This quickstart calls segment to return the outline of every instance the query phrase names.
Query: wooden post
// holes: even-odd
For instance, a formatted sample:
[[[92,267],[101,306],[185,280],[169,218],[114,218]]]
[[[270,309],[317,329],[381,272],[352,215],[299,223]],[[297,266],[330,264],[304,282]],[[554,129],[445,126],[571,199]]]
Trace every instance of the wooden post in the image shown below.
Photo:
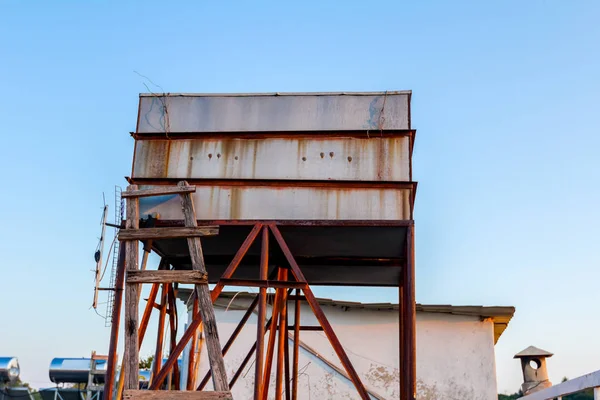
[[[255,379],[254,398],[258,400],[261,398],[261,379],[264,367],[264,346],[265,324],[267,306],[266,303],[267,289],[261,287],[259,290],[259,299],[257,325],[257,337],[255,371]],[[266,280],[268,272],[269,238],[268,228],[264,227],[262,231],[262,238],[261,255],[259,279]]]
[[[300,290],[296,289],[295,309],[294,332],[293,364],[292,379],[292,400],[297,400],[298,396],[298,366],[299,360],[300,320]]]
[[[123,286],[125,279],[125,246],[120,246],[120,249],[118,258],[115,285],[115,293],[113,302],[113,306],[111,332],[107,365],[107,369],[104,394],[103,395],[106,400],[113,400],[114,390],[114,384],[116,376],[117,350],[119,334],[121,310],[123,291]]]
[[[194,286],[199,303],[199,308],[204,326],[208,356],[215,391],[229,391],[227,376],[221,349],[214,311],[211,299],[211,295],[208,284],[198,284]],[[206,274],[206,271],[200,237],[187,238],[192,265],[192,269]],[[185,227],[197,227],[196,217],[192,195],[191,193],[181,195],[181,199],[185,223]],[[180,182],[178,186],[183,187],[188,186],[187,182]]]
[[[154,284],[152,288],[149,297],[150,298],[146,307],[138,329],[138,353],[142,343],[149,320],[150,315],[153,309],[154,302],[158,291],[158,284]],[[146,270],[148,256],[152,248],[152,240],[149,240],[144,243],[142,260],[140,270]],[[124,374],[120,374],[117,388],[116,399],[118,400],[122,399],[122,397],[124,386]],[[162,258],[159,264],[159,269],[163,269],[169,264]],[[138,305],[140,299],[141,291],[140,289],[138,292]],[[133,270],[129,272],[138,272]],[[152,221],[152,226],[155,224]]]
[[[287,298],[285,289],[278,289],[282,291],[281,298],[281,303],[279,323],[278,343],[276,383],[276,387],[275,400],[282,400],[283,389],[282,382],[284,373],[285,347],[287,340]],[[288,273],[287,269],[281,269],[281,280],[287,280]]]
[[[138,284],[126,284],[125,299],[125,328],[123,368],[124,370],[124,389],[139,389],[139,369],[138,316]],[[126,206],[127,210],[126,229],[139,229],[139,203],[138,198],[128,198]],[[128,271],[138,269],[138,240],[125,241],[126,252],[125,255],[125,264]],[[130,185],[126,191],[137,190],[137,185]]]

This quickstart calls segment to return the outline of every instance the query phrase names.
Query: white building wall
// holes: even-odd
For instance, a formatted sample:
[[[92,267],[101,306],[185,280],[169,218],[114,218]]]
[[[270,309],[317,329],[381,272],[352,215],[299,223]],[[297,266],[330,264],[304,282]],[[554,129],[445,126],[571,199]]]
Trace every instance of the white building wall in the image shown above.
[[[417,313],[417,400],[497,400],[493,327],[492,320],[482,321],[477,317],[432,313]],[[337,335],[366,387],[380,399],[399,399],[398,311],[359,309],[322,306]],[[299,399],[359,399],[351,382],[309,352],[301,348],[299,360]],[[256,336],[256,315],[253,314],[224,359],[229,377],[233,375],[254,343]],[[236,300],[227,311],[223,306],[215,308],[221,342],[225,343],[241,319],[248,300]],[[301,341],[318,352],[320,356],[342,369],[341,364],[323,332],[301,331]],[[253,397],[254,361],[253,357],[232,390],[235,399],[249,399]],[[308,305],[303,304],[301,310],[301,325],[318,325]],[[206,352],[204,347],[201,351],[201,363],[198,382],[202,379],[208,369]],[[276,362],[276,353],[272,371],[270,398],[274,398]],[[290,325],[293,325],[293,303],[290,304]],[[289,340],[290,358],[292,357],[292,342]],[[268,332],[265,338],[265,346],[268,341]],[[207,388],[212,391],[212,382]]]

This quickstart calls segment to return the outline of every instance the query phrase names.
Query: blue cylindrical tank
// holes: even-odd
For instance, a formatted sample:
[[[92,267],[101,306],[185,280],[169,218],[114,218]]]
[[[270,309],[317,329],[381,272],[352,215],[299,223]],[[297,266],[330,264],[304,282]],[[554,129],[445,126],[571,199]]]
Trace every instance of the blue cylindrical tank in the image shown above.
[[[91,367],[91,358],[55,358],[50,362],[49,375],[50,380],[55,383],[87,383]],[[106,371],[106,360],[96,360],[96,371]],[[104,383],[104,374],[96,374],[94,380],[98,383]]]

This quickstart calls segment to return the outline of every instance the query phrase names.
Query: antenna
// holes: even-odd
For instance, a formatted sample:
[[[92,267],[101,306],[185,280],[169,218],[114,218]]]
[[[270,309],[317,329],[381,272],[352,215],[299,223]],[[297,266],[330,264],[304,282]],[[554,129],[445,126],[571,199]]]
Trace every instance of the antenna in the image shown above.
[[[122,188],[116,185],[114,198],[115,204],[114,219],[114,223],[107,222],[108,216],[108,210],[109,206],[104,201],[104,205],[101,223],[102,226],[101,235],[94,257],[96,262],[94,296],[92,306],[98,315],[105,319],[105,326],[108,327],[112,324],[112,313],[114,297],[115,283],[115,278],[118,261],[119,248],[118,233],[123,217],[123,201],[121,198]],[[106,239],[106,226],[115,228],[114,237],[105,257],[103,255],[104,244]],[[109,284],[102,286],[102,282],[107,271],[110,262],[111,264],[111,270]],[[108,297],[106,302],[99,302],[99,294],[102,290],[108,292]],[[102,314],[98,312],[98,306],[102,304],[106,305],[106,311]],[[103,264],[104,258],[106,258],[103,269]]]
[[[101,279],[102,267],[102,256],[104,245],[105,234],[106,226],[106,221],[108,214],[108,205],[104,204],[103,212],[101,222],[101,234],[99,242],[94,257],[96,262],[95,275],[95,282],[94,295],[92,307],[95,309],[97,309],[99,287]]]

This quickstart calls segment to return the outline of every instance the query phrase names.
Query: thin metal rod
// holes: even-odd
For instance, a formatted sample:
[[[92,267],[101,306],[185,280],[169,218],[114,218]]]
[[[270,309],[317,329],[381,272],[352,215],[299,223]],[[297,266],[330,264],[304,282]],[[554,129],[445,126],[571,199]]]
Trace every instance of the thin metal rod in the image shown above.
[[[292,391],[292,400],[297,400],[298,396],[298,373],[299,355],[300,325],[300,290],[296,289],[294,330],[294,343],[293,352]]]
[[[265,323],[267,306],[266,303],[266,288],[262,287],[259,290],[259,302],[257,326],[256,356],[255,367],[255,376],[254,399],[260,399],[262,395],[261,391],[262,387],[260,378],[262,377],[264,366],[264,349]],[[264,227],[262,231],[261,256],[259,278],[262,280],[267,279],[269,247],[269,232],[267,227]]]
[[[227,352],[239,334],[256,307],[259,301],[259,297],[257,295],[252,302],[237,326],[225,345],[222,351],[222,355],[225,356]],[[211,372],[209,369],[196,390],[203,390],[206,384],[210,381]]]
[[[288,303],[287,296],[286,296],[284,305],[285,309],[285,317],[280,326],[280,334],[284,339],[284,364],[285,380],[284,378],[285,396],[286,400],[291,400],[290,383],[290,368],[289,345],[289,337],[288,332],[289,322]]]
[[[283,382],[285,354],[284,346],[285,346],[287,339],[287,300],[285,291],[282,290],[280,309],[278,341],[277,359],[276,382],[275,400],[282,400],[283,388]],[[286,281],[288,273],[287,269],[281,269],[281,280]]]
[[[257,342],[255,341],[253,345],[242,362],[240,366],[232,378],[232,379],[229,384],[230,388],[231,389],[239,377],[241,373],[256,350]],[[266,324],[265,328],[265,332],[270,326],[272,322],[273,321],[270,317]]]
[[[194,369],[195,365],[195,359],[197,347],[197,342],[198,332],[195,332],[192,338],[188,359],[189,359],[187,371],[187,375],[186,390],[193,390],[195,383],[196,378]],[[192,312],[192,316],[198,312],[198,300],[196,296],[194,296]]]
[[[262,381],[262,400],[267,400],[268,395],[274,350],[277,329],[281,298],[283,289],[276,289],[274,303],[272,309],[272,323],[269,330],[269,338],[265,360],[265,366]],[[281,273],[282,269],[278,267],[278,279],[281,279]]]
[[[163,284],[161,288],[161,297],[160,310],[158,318],[157,338],[154,357],[154,362],[151,379],[157,374],[161,367],[161,363],[163,356],[164,328],[164,326],[167,308],[167,289],[166,284]]]

